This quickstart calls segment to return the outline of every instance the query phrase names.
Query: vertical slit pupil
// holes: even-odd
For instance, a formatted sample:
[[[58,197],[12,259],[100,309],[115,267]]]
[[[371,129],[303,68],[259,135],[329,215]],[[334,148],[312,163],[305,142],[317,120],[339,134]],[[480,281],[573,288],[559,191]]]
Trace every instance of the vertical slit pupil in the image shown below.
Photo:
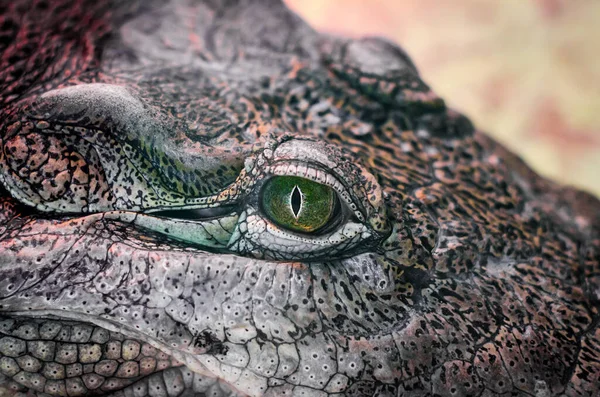
[[[294,186],[291,196],[291,205],[292,211],[295,217],[297,218],[301,209],[302,203],[302,195],[300,190],[298,186]]]

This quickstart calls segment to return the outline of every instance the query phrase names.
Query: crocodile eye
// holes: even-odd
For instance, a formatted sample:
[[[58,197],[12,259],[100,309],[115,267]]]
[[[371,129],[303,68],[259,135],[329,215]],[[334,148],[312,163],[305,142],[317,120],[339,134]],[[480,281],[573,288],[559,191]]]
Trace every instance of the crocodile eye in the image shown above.
[[[267,181],[262,189],[261,204],[264,214],[273,222],[279,226],[289,230],[304,233],[313,233],[318,232],[330,223],[335,215],[339,200],[336,193],[331,187],[303,178],[295,176],[275,176]]]

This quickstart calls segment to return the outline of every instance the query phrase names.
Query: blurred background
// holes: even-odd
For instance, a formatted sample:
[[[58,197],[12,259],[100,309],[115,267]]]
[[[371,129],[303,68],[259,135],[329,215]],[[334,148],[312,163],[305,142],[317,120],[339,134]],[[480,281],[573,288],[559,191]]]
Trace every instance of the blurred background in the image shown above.
[[[377,35],[386,37],[400,44],[414,60],[424,80],[453,107],[466,113],[480,129],[490,134],[521,156],[538,172],[555,180],[580,187],[600,197],[600,1],[591,0],[286,0],[287,5],[316,29],[334,34],[350,36]]]

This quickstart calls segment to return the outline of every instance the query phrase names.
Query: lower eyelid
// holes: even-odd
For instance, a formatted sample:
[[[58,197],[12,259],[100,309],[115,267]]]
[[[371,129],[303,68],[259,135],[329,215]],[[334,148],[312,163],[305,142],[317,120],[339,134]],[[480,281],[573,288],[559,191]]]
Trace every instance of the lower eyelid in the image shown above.
[[[298,234],[268,222],[265,226],[265,220],[261,214],[255,211],[247,215],[242,212],[242,217],[247,225],[244,229],[249,230],[253,229],[252,225],[258,225],[263,224],[264,229],[253,237],[247,233],[241,233],[237,228],[232,237],[233,244],[229,249],[236,250],[241,254],[259,253],[268,259],[287,260],[291,259],[318,260],[325,255],[330,259],[339,255],[344,256],[350,253],[372,234],[364,224],[350,222],[340,225],[329,233],[318,236],[314,236]],[[253,247],[254,251],[246,252],[244,247]]]

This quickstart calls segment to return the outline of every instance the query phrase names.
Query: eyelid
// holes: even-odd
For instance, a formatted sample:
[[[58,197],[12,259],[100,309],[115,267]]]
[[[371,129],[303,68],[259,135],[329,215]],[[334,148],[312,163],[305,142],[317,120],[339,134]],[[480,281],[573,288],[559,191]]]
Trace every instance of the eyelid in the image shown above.
[[[361,249],[367,249],[374,241],[372,232],[364,223],[348,222],[340,225],[328,233],[321,235],[307,235],[291,232],[265,220],[264,216],[255,209],[250,209],[250,213],[245,211],[240,215],[240,222],[232,235],[228,246],[230,250],[242,255],[250,255],[260,258],[266,258],[280,260],[300,259],[305,261],[326,258],[341,257],[347,254],[349,250],[357,248],[361,242],[365,242]],[[259,234],[250,230],[262,230]],[[243,229],[238,226],[245,225]]]

